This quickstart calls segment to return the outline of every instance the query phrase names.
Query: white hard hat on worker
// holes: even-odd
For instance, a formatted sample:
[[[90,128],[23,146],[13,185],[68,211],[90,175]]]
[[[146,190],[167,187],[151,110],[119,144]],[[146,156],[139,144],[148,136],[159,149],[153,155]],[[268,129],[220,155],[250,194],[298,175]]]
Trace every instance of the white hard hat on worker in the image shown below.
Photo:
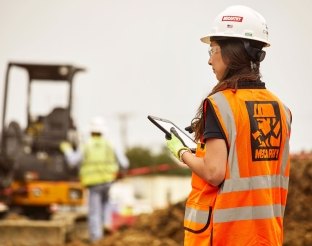
[[[244,39],[257,41],[262,42],[264,47],[270,46],[268,38],[268,29],[264,17],[254,10],[245,6],[238,5],[234,6],[230,6],[219,14],[215,19],[212,26],[210,33],[206,36],[200,39],[203,42],[209,44],[212,37],[229,38],[240,38]]]
[[[107,125],[103,117],[99,116],[97,116],[93,118],[92,119],[89,126],[89,131],[92,133],[106,134],[108,130]]]

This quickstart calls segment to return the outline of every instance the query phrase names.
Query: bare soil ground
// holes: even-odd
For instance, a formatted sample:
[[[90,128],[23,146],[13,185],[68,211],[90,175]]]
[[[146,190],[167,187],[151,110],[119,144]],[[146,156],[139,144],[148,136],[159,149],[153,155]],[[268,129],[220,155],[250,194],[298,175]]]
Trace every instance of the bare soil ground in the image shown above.
[[[138,217],[135,224],[130,228],[125,228],[109,235],[100,241],[91,245],[96,246],[128,246],[132,245],[139,246],[174,246],[183,245],[183,228],[184,206],[184,202],[182,202],[171,206],[167,209],[159,210],[149,215],[142,215]],[[312,246],[312,159],[307,159],[301,160],[293,158],[292,162],[288,201],[285,214],[284,246]],[[75,239],[65,246],[86,246],[91,244]]]
[[[285,234],[284,246],[308,246],[312,245],[312,159],[306,160],[298,160],[294,159],[292,162],[290,180],[288,198],[285,214],[285,219],[284,223],[285,229],[284,236]]]

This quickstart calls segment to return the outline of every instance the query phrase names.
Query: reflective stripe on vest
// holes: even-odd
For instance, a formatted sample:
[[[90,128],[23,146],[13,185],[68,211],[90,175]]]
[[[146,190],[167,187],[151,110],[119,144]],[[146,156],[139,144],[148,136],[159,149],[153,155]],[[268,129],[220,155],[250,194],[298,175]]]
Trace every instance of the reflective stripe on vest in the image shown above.
[[[287,140],[285,144],[284,150],[282,154],[282,160],[283,158],[282,167],[282,173],[285,173],[286,167],[288,162],[289,144],[289,136],[290,138],[289,134],[286,138],[287,138]],[[283,104],[285,113],[287,125],[290,133],[291,129],[291,120],[290,111],[287,106],[284,105]]]
[[[236,137],[236,128],[233,114],[230,106],[227,100],[222,93],[217,93],[212,96],[212,97],[215,101],[220,109],[220,112],[226,126],[226,128],[228,136],[228,143],[231,147],[229,150],[228,157],[228,161],[231,165],[229,167],[230,172],[232,178],[239,178],[238,160],[237,155],[235,140],[236,140],[235,135]]]
[[[209,218],[210,212],[209,210],[205,211],[195,209],[188,207],[186,207],[185,211],[185,215],[184,219],[188,221],[191,221],[200,224],[206,224],[207,222],[207,218]]]
[[[245,220],[265,219],[269,219],[273,217],[282,217],[284,213],[285,207],[286,206],[276,205],[272,205],[274,206],[268,205],[270,206],[253,206],[238,208],[223,209],[219,209],[214,212],[214,223],[221,223],[234,221]]]
[[[225,180],[223,185],[222,188],[222,193],[237,191],[253,190],[262,189],[278,188],[281,187],[287,190],[289,181],[289,177],[282,177],[279,175],[266,175],[264,176],[257,176],[248,178],[230,179]]]
[[[281,175],[264,175],[244,177],[240,177],[240,173],[238,159],[236,143],[237,139],[236,124],[232,109],[227,98],[222,92],[218,92],[210,97],[214,101],[218,108],[219,116],[221,118],[223,126],[229,146],[228,161],[228,169],[229,177],[225,179],[225,180],[219,191],[219,195],[240,191],[240,192],[261,190],[278,188],[286,190],[288,189],[289,178],[284,174],[289,161],[288,159],[289,143],[289,136],[282,136],[286,137],[285,142],[281,156]],[[251,220],[265,218],[282,217],[285,209],[283,204],[267,204],[269,205],[257,206],[248,206],[224,208],[215,208],[213,217],[214,219],[214,223],[218,223],[242,220]],[[286,115],[287,126],[290,127],[290,118],[287,112]]]

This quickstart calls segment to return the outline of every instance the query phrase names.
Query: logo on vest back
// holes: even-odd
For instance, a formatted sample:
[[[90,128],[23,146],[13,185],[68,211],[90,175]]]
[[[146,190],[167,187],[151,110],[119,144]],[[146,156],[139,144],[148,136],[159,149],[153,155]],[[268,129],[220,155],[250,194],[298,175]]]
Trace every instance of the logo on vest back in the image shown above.
[[[281,119],[279,107],[277,102],[273,101],[266,101],[262,102],[256,101],[247,101],[246,104],[249,116],[250,124],[251,136],[250,134],[252,157],[253,161],[278,160],[280,152],[281,136]]]

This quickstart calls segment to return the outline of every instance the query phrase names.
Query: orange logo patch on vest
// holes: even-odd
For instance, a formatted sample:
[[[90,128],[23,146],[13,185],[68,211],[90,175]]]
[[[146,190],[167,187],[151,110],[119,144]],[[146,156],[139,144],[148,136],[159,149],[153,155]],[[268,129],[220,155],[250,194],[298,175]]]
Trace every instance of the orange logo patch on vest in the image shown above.
[[[251,140],[252,155],[253,161],[278,160],[280,152],[281,138],[281,119],[279,107],[277,102],[273,101],[268,102],[268,101],[261,102],[257,101],[247,101],[246,104],[249,116],[251,132],[250,138]]]

